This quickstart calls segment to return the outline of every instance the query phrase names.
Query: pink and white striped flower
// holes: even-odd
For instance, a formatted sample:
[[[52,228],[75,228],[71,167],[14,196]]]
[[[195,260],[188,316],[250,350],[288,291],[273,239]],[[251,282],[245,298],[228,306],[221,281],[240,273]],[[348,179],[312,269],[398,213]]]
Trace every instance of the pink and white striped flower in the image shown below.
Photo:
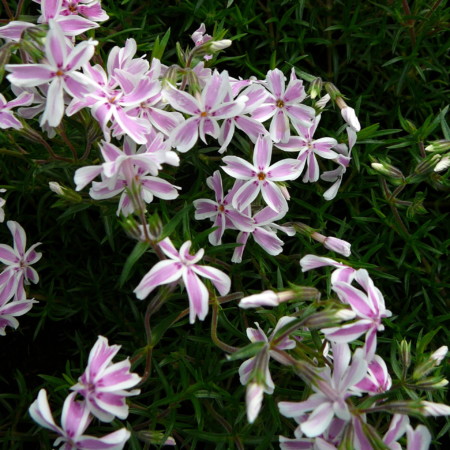
[[[213,226],[218,228],[208,235],[209,241],[212,245],[220,245],[223,234],[226,228],[235,228],[242,231],[252,231],[254,223],[252,218],[238,211],[231,205],[233,197],[237,189],[236,184],[224,198],[223,193],[222,179],[219,171],[215,171],[213,175],[207,178],[206,182],[209,187],[214,190],[215,196],[215,201],[207,199],[198,199],[193,202],[195,209],[195,219],[200,220],[208,218],[214,222]]]
[[[84,397],[86,404],[86,409],[103,422],[110,422],[116,417],[123,419],[127,418],[129,412],[129,408],[125,401],[126,397],[139,394],[140,390],[127,391],[138,384],[141,379],[137,374],[130,372],[131,363],[128,358],[118,363],[112,363],[112,360],[121,348],[117,345],[108,346],[108,341],[104,336],[99,336],[97,341],[90,352],[87,366],[85,371],[79,379],[77,384],[71,387],[72,390]]]
[[[294,126],[299,134],[299,136],[291,136],[286,143],[281,142],[274,144],[279,148],[285,151],[292,152],[299,152],[297,158],[300,162],[299,169],[301,173],[306,165],[307,169],[303,178],[303,182],[316,182],[319,178],[319,166],[316,157],[316,155],[326,159],[334,159],[338,157],[338,153],[330,149],[337,145],[336,139],[327,137],[317,139],[313,139],[314,134],[320,121],[321,115],[319,115],[314,118],[311,125],[307,127],[300,123],[298,124],[294,123]]]
[[[304,402],[282,402],[278,404],[281,414],[287,417],[301,417],[305,412],[312,411],[310,415],[300,424],[301,431],[308,437],[315,437],[321,435],[329,426],[334,416],[346,422],[351,421],[352,415],[346,400],[349,396],[360,395],[352,388],[363,379],[367,372],[367,362],[361,349],[357,349],[352,358],[348,344],[337,344],[332,344],[334,365],[332,373],[328,365],[319,373],[320,379],[312,388],[315,392]]]
[[[322,329],[328,340],[336,342],[347,343],[356,339],[364,333],[366,333],[366,341],[364,347],[367,359],[370,362],[373,358],[375,353],[377,342],[377,332],[385,329],[381,319],[392,316],[392,312],[386,309],[384,299],[378,288],[376,288],[366,269],[358,269],[354,276],[354,280],[365,290],[363,291],[345,282],[336,282],[332,285],[332,289],[336,292],[342,302],[349,305],[355,313],[358,320],[352,323],[336,327]]]
[[[14,296],[16,300],[25,300],[26,297],[24,285],[39,282],[39,277],[36,270],[30,266],[41,259],[42,255],[34,250],[41,243],[36,243],[26,250],[26,235],[22,226],[18,223],[14,221],[8,221],[7,225],[13,237],[14,244],[14,248],[6,244],[0,244],[0,262],[7,266],[0,274],[0,285],[1,295],[5,302]]]
[[[285,216],[285,212],[278,213],[269,207],[265,207],[254,215],[252,219],[254,223],[253,227],[251,231],[242,231],[238,234],[236,242],[242,245],[235,248],[232,258],[232,262],[237,263],[241,262],[244,251],[249,237],[252,236],[256,243],[262,247],[269,255],[277,255],[281,253],[284,242],[277,236],[276,231],[279,230],[284,232],[289,236],[295,235],[295,230],[291,227],[279,225],[273,222],[280,219]],[[248,206],[244,212],[250,217],[250,207]]]
[[[285,316],[280,319],[268,338],[257,322],[256,324],[257,328],[247,328],[247,336],[252,343],[259,342],[264,342],[266,345],[253,357],[243,362],[239,368],[240,381],[242,385],[247,385],[246,406],[247,404],[247,415],[249,423],[253,423],[257,416],[261,407],[262,401],[262,392],[272,394],[275,387],[270,374],[269,367],[270,356],[279,362],[283,363],[278,354],[275,350],[287,350],[296,347],[296,342],[287,336],[275,345],[271,342],[280,329],[296,318]]]
[[[46,63],[36,64],[6,64],[5,69],[11,72],[7,77],[10,82],[17,86],[26,88],[48,84],[47,100],[45,109],[41,119],[41,126],[46,123],[50,126],[58,126],[64,114],[65,107],[64,102],[64,92],[68,93],[73,97],[82,96],[88,93],[91,88],[91,83],[89,78],[77,71],[80,67],[88,62],[94,54],[94,48],[97,42],[91,39],[84,41],[73,47],[66,39],[60,27],[55,21],[51,20],[49,24],[50,29],[45,42],[45,49]]]
[[[245,182],[233,197],[233,207],[240,211],[243,210],[254,201],[260,192],[264,200],[268,206],[278,213],[284,213],[289,209],[283,191],[276,185],[276,181],[294,180],[300,175],[299,166],[299,161],[294,159],[284,159],[275,163],[270,165],[272,154],[272,143],[269,136],[260,135],[257,140],[255,145],[253,157],[253,165],[247,161],[239,157],[233,156],[227,156],[222,159],[227,164],[221,168],[231,176],[239,180],[244,180]]]
[[[177,89],[173,87],[166,89],[165,94],[166,99],[174,109],[191,116],[191,117],[177,126],[172,132],[170,139],[171,145],[181,152],[186,152],[192,148],[199,138],[206,144],[206,139],[205,135],[209,135],[217,139],[219,135],[219,129],[218,120],[235,116],[241,112],[244,108],[246,98],[240,96],[237,100],[224,101],[226,94],[230,91],[228,76],[226,71],[219,74],[216,70],[204,87],[201,95],[195,97],[183,91]]]
[[[17,330],[19,323],[16,317],[26,314],[32,307],[34,303],[39,303],[33,299],[29,300],[27,299],[8,301],[7,296],[8,292],[2,288],[4,287],[0,285],[0,336],[5,336],[6,334],[5,330],[7,326]]]
[[[191,241],[185,242],[178,252],[168,237],[157,244],[169,259],[158,262],[152,268],[144,277],[134,291],[138,299],[144,299],[158,286],[175,282],[182,280],[186,288],[188,294],[190,306],[190,324],[194,323],[197,316],[201,321],[206,317],[209,307],[208,303],[209,297],[208,290],[199,277],[204,277],[211,280],[216,288],[222,296],[228,293],[231,285],[231,281],[228,275],[218,269],[208,266],[196,264],[203,256],[205,250],[201,249],[194,255],[190,254]]]
[[[92,419],[85,402],[81,402],[75,401],[76,392],[69,395],[64,402],[61,419],[61,427],[57,425],[54,420],[48,402],[46,390],[41,388],[37,398],[29,408],[29,415],[41,426],[51,430],[59,435],[53,444],[53,448],[62,445],[62,450],[91,450],[100,449],[121,450],[130,436],[130,432],[123,428],[100,438],[83,434],[90,423]]]
[[[271,118],[270,133],[273,142],[288,142],[290,135],[289,119],[294,124],[302,123],[305,127],[310,126],[315,115],[315,110],[311,107],[301,104],[306,96],[302,80],[298,80],[293,68],[288,86],[285,89],[285,77],[279,69],[275,69],[268,72],[265,85],[269,91],[268,95],[264,103],[253,111],[252,117],[257,120],[263,122]]]

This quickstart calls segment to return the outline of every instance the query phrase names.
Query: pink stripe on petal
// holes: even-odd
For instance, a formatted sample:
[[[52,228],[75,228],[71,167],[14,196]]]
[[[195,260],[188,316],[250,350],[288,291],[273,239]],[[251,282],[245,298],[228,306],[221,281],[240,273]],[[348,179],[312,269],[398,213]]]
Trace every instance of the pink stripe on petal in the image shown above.
[[[329,426],[334,415],[334,412],[330,402],[325,402],[318,406],[310,415],[306,421],[301,423],[300,427],[304,434],[309,437],[315,437],[321,435]]]
[[[360,290],[346,283],[340,282],[336,282],[332,288],[339,296],[345,299],[347,303],[351,305],[352,308],[358,316],[365,318],[371,318],[374,316],[374,312],[371,307],[368,297]]]
[[[277,181],[294,180],[300,176],[301,172],[301,162],[297,159],[287,158],[277,162],[269,167],[267,174],[268,178],[273,181]]]
[[[65,432],[70,436],[79,436],[85,431],[90,421],[89,411],[86,407],[84,402],[80,402],[73,400],[78,393],[74,392],[65,399],[61,417],[61,425]]]
[[[194,272],[188,268],[189,269],[183,272],[183,280],[187,290],[189,299],[190,309],[190,313],[189,315],[191,324],[195,322],[196,317],[203,321],[206,316],[209,308],[208,301],[209,297],[208,292],[205,286]]]
[[[198,139],[198,131],[200,120],[198,117],[192,117],[178,125],[172,132],[170,137],[169,142],[172,146],[177,148],[178,151],[182,152],[186,152],[192,148],[195,144]]]
[[[302,125],[306,127],[310,127],[315,116],[315,111],[312,107],[305,105],[286,105],[285,110],[288,116],[295,121],[300,121]]]
[[[258,228],[253,232],[253,236],[255,240],[265,251],[271,255],[279,255],[282,251],[283,241],[277,237],[275,233],[264,229],[265,228]]]
[[[186,114],[193,115],[199,115],[201,112],[200,106],[197,100],[192,96],[184,91],[180,91],[175,88],[170,88],[165,90],[165,97],[169,103],[173,108],[182,112]]]
[[[234,101],[229,103],[224,104],[219,107],[211,112],[211,115],[216,119],[224,119],[236,116],[242,112],[245,106],[244,102]]]
[[[268,132],[261,123],[254,119],[250,117],[244,116],[239,116],[235,118],[235,123],[236,127],[240,129],[246,133],[250,138],[254,142],[260,134],[265,134]]]
[[[99,24],[96,23],[82,17],[73,15],[67,16],[58,16],[58,23],[63,31],[64,35],[69,36],[76,36],[94,28],[98,28]]]
[[[221,213],[222,214],[217,214],[213,225],[213,226],[218,228],[208,235],[208,239],[211,244],[214,245],[221,245],[221,241],[226,225],[225,226],[226,220],[225,215]]]
[[[9,245],[5,244],[0,244],[0,262],[1,262],[8,265],[16,263],[18,263],[20,259],[15,252]]]
[[[274,69],[269,71],[266,78],[269,90],[274,94],[277,99],[279,99],[284,96],[285,84],[285,77],[283,73],[278,69]]]
[[[183,267],[180,262],[164,260],[159,262],[147,273],[133,292],[136,294],[137,298],[142,300],[148,296],[157,286],[173,282],[179,279],[183,272]]]
[[[273,118],[271,122],[269,130],[270,136],[275,143],[280,142],[287,142],[290,136],[289,121],[287,116],[282,109],[278,109]]]
[[[277,185],[269,180],[267,180],[261,184],[261,193],[267,205],[275,211],[279,213],[284,212],[288,210],[287,202],[280,189]]]
[[[106,368],[111,361],[114,356],[119,352],[120,346],[116,345],[109,346],[107,338],[99,335],[96,342],[92,348],[89,355],[87,368],[85,373],[89,375],[90,382],[94,382],[95,378]]]
[[[272,143],[269,136],[260,135],[257,140],[255,145],[253,157],[253,163],[255,167],[260,171],[265,171],[269,165],[271,160],[272,152]]]
[[[59,434],[63,434],[61,428],[56,425],[53,418],[48,402],[47,395],[45,389],[41,389],[36,400],[32,404],[29,409],[29,413],[32,418],[41,426],[52,430]]]
[[[232,204],[234,208],[240,211],[244,210],[245,208],[253,202],[258,195],[261,189],[261,185],[258,181],[254,180],[249,180],[238,190],[233,198]]]
[[[295,102],[299,102],[303,100],[306,96],[302,80],[290,80],[285,93],[283,99],[285,103]]]
[[[48,60],[55,68],[62,69],[64,68],[65,63],[67,55],[67,43],[63,33],[61,29],[56,22],[52,21],[51,23],[50,30],[47,36],[45,43],[45,53]]]
[[[231,281],[230,277],[220,270],[212,267],[207,266],[193,265],[192,270],[201,276],[210,279],[213,283],[216,288],[222,296],[227,294],[230,290],[231,285]]]
[[[13,64],[6,64],[5,69],[11,72],[6,78],[14,85],[22,87],[29,87],[38,86],[48,82],[54,78],[54,71],[49,65],[43,64],[21,64],[17,65]]]
[[[231,176],[235,178],[244,180],[248,180],[256,175],[255,169],[250,163],[239,157],[233,156],[226,156],[221,160],[227,165],[222,167],[223,170]]]
[[[23,257],[25,252],[26,244],[26,235],[24,230],[22,226],[18,222],[14,221],[7,221],[7,225],[13,237],[14,243],[14,249],[17,254]]]
[[[263,104],[255,109],[251,115],[253,119],[254,119],[260,122],[264,122],[270,118],[276,113],[277,109],[275,105],[275,100],[271,99],[273,101]]]
[[[211,110],[218,104],[222,102],[224,97],[226,93],[226,87],[224,81],[225,81],[216,70],[207,83],[201,95],[203,104],[207,111]],[[226,82],[228,78],[226,75]]]
[[[341,343],[346,343],[351,342],[356,339],[368,330],[371,326],[370,322],[361,320],[353,324],[349,324],[339,327],[325,328],[321,330],[326,336],[330,340]]]

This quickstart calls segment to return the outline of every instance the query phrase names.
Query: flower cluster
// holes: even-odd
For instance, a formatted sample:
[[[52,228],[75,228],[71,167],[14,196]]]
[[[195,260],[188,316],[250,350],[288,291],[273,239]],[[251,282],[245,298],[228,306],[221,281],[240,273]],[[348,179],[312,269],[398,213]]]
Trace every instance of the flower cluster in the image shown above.
[[[87,366],[83,375],[79,378],[79,382],[71,388],[74,392],[69,395],[64,402],[61,420],[61,427],[55,424],[48,402],[46,390],[42,389],[34,403],[29,408],[30,415],[38,424],[55,432],[58,436],[53,445],[58,446],[62,444],[65,450],[89,449],[122,449],[130,436],[130,432],[124,428],[99,438],[83,434],[95,417],[104,422],[111,422],[115,417],[126,419],[129,413],[129,408],[125,401],[126,397],[139,394],[139,390],[128,391],[142,380],[137,374],[130,372],[131,363],[128,359],[122,361],[118,363],[112,363],[112,360],[121,347],[116,345],[109,346],[106,337],[100,336],[90,352]],[[83,401],[76,400],[77,395],[83,396]]]
[[[5,329],[8,325],[13,328],[17,328],[19,323],[15,316],[20,316],[28,312],[32,307],[36,300],[27,298],[25,286],[31,283],[36,283],[40,280],[36,271],[31,265],[39,261],[42,255],[34,250],[41,243],[36,243],[26,250],[26,235],[24,230],[20,224],[14,221],[8,221],[7,225],[12,235],[14,243],[14,247],[4,244],[0,244],[0,262],[5,265],[0,275],[0,335],[5,335]]]

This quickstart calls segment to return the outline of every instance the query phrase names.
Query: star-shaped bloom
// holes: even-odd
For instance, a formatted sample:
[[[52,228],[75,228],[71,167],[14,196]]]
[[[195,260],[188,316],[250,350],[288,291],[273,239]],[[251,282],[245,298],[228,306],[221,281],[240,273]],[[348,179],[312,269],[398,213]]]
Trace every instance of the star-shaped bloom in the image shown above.
[[[115,345],[109,346],[108,341],[105,337],[99,336],[97,341],[90,353],[87,367],[84,373],[79,379],[77,384],[71,387],[71,389],[83,396],[86,402],[86,408],[96,417],[105,422],[110,422],[116,417],[124,419],[128,416],[129,410],[128,406],[125,401],[125,397],[139,394],[140,390],[126,391],[139,383],[141,379],[136,373],[130,373],[131,362],[127,359],[117,363],[112,363],[113,358],[118,352],[121,346]]]
[[[266,345],[253,357],[243,362],[239,369],[240,383],[247,386],[246,402],[247,408],[247,416],[250,423],[253,423],[257,416],[261,407],[262,401],[262,392],[272,394],[275,387],[270,374],[269,367],[270,356],[283,364],[275,350],[286,350],[294,348],[296,345],[295,341],[286,337],[279,342],[273,345],[272,341],[279,330],[296,318],[284,316],[278,322],[275,328],[268,338],[257,322],[256,324],[257,328],[247,328],[247,335],[252,343],[259,342],[264,342]]]
[[[244,108],[246,98],[242,96],[235,100],[226,102],[224,99],[229,89],[229,83],[227,71],[220,74],[216,71],[205,85],[200,96],[196,97],[172,87],[165,91],[165,96],[170,105],[175,109],[191,116],[190,118],[180,124],[172,131],[170,139],[171,145],[181,152],[186,152],[194,146],[199,137],[202,141],[206,143],[205,135],[209,135],[215,138],[219,136],[220,129],[217,120],[224,119],[235,116],[241,112]]]
[[[24,288],[24,284],[36,283],[39,281],[39,277],[35,269],[30,266],[40,260],[42,254],[35,251],[35,248],[41,243],[36,243],[26,250],[26,235],[22,226],[14,221],[8,221],[7,225],[13,237],[14,243],[14,248],[6,244],[0,244],[0,262],[7,266],[0,275],[0,287],[6,303],[14,294],[16,300],[24,300],[26,297]]]
[[[294,180],[300,175],[299,166],[299,161],[295,159],[284,159],[275,163],[270,165],[272,154],[272,142],[269,136],[260,135],[257,140],[255,145],[253,157],[253,165],[247,161],[239,157],[233,156],[227,156],[222,159],[228,165],[221,167],[224,171],[234,178],[246,181],[234,196],[232,204],[237,210],[242,211],[255,200],[260,191],[264,200],[269,207],[278,213],[286,212],[288,209],[287,201],[276,181]]]
[[[121,450],[130,436],[130,432],[123,428],[100,438],[83,434],[92,419],[85,402],[81,402],[75,401],[76,392],[69,395],[64,402],[61,419],[61,427],[56,425],[49,406],[47,396],[45,389],[41,389],[37,398],[30,407],[29,412],[32,418],[41,426],[51,430],[59,435],[52,446],[55,447],[62,445],[61,450],[93,450],[98,449]]]
[[[185,242],[178,252],[168,237],[157,244],[169,259],[163,260],[154,265],[150,271],[146,274],[134,291],[136,295],[139,299],[144,299],[158,286],[176,282],[181,279],[185,286],[188,294],[190,306],[190,323],[194,323],[196,317],[203,321],[206,316],[208,311],[208,303],[209,297],[207,288],[200,279],[199,276],[210,279],[216,288],[222,296],[228,293],[231,285],[231,281],[228,275],[218,269],[208,266],[196,264],[203,256],[205,250],[201,249],[194,255],[190,254],[191,241]]]
[[[332,289],[336,292],[343,303],[349,304],[359,320],[352,323],[343,325],[338,327],[325,328],[321,331],[326,335],[327,339],[337,342],[344,342],[348,343],[356,339],[365,332],[366,338],[365,349],[368,361],[372,360],[375,353],[377,342],[377,331],[385,330],[381,319],[392,316],[392,313],[385,306],[384,298],[378,288],[376,288],[366,269],[360,269],[355,272],[354,279],[365,290],[363,291],[345,282],[336,282],[332,285]]]
[[[215,171],[213,175],[206,180],[208,187],[214,190],[216,201],[205,199],[198,199],[193,202],[195,209],[196,207],[195,219],[200,220],[208,218],[214,222],[213,226],[218,228],[208,235],[209,241],[212,245],[220,245],[223,234],[226,228],[235,228],[244,231],[252,231],[254,223],[252,219],[246,215],[238,211],[231,205],[232,199],[237,189],[235,186],[224,198],[223,194],[222,179],[219,171]]]
[[[351,420],[352,416],[346,400],[349,396],[358,395],[352,388],[363,379],[367,372],[367,362],[361,349],[356,350],[352,359],[348,344],[333,344],[333,356],[334,364],[333,373],[328,365],[320,373],[321,380],[311,387],[315,392],[304,402],[282,402],[278,404],[281,414],[287,417],[299,417],[309,410],[313,412],[300,425],[301,431],[308,437],[315,437],[321,435],[329,426],[334,416],[347,422]]]
[[[279,69],[275,69],[268,72],[266,79],[266,85],[269,93],[264,103],[253,111],[252,116],[255,119],[262,122],[272,118],[270,126],[270,136],[274,142],[288,142],[290,135],[289,119],[293,124],[300,123],[306,126],[310,126],[315,115],[315,110],[311,107],[301,104],[301,102],[306,96],[303,86],[302,80],[298,80],[293,68],[288,86],[285,89],[285,78],[283,74]]]
[[[300,136],[291,136],[286,143],[281,143],[274,144],[279,148],[285,151],[294,152],[299,152],[297,158],[300,162],[299,170],[302,172],[306,164],[307,169],[303,178],[303,182],[316,182],[319,178],[319,166],[316,155],[326,159],[334,159],[338,157],[338,153],[330,149],[337,145],[337,141],[333,138],[326,137],[317,139],[313,139],[314,134],[320,121],[321,115],[317,115],[314,119],[311,126],[307,127],[301,124],[294,125]]]
[[[49,24],[50,29],[45,42],[45,55],[47,62],[39,64],[9,64],[4,67],[11,72],[7,77],[12,84],[21,87],[33,87],[49,83],[46,106],[41,119],[41,125],[47,123],[51,126],[58,126],[64,114],[64,91],[68,92],[73,97],[82,96],[89,92],[91,84],[89,78],[77,71],[80,67],[88,62],[94,54],[94,48],[97,43],[91,39],[84,41],[73,47],[67,41],[60,27],[55,21],[51,20]]]

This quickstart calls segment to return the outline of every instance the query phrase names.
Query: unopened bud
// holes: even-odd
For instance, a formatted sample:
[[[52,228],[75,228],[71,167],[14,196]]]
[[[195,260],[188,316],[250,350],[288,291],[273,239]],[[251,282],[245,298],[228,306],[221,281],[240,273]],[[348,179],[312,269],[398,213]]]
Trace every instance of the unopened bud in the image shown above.
[[[436,165],[434,169],[434,172],[440,172],[445,170],[449,168],[450,166],[450,156],[446,156],[443,156],[439,162]]]
[[[150,235],[152,239],[156,240],[160,240],[159,239],[162,233],[163,227],[162,221],[161,220],[157,213],[153,213],[148,219],[148,230]]]
[[[404,370],[405,374],[407,370],[410,366],[411,362],[411,343],[403,339],[400,343],[400,359],[402,363]]]
[[[448,347],[446,346],[442,346],[439,348],[434,352],[430,355],[430,359],[434,360],[437,367],[439,365],[446,356],[448,352]]]
[[[403,181],[405,177],[404,176],[402,172],[397,168],[389,164],[384,162],[382,163],[375,162],[371,164],[372,169],[376,170],[377,172],[390,178],[394,180],[401,180]]]
[[[342,94],[334,84],[327,81],[324,85],[325,89],[330,96],[333,101],[337,101],[338,98],[342,100],[341,104],[343,104],[342,108],[343,107],[347,105],[345,103],[342,99]],[[339,103],[338,106],[340,106]]]
[[[320,78],[315,78],[310,85],[308,91],[311,98],[312,99],[316,98],[316,97],[320,96],[323,85],[322,79]]]
[[[158,431],[151,431],[144,430],[137,432],[138,437],[144,442],[148,444],[152,444],[158,446],[175,446],[176,442],[174,438],[169,436],[168,438],[164,439],[165,433]]]
[[[433,390],[440,389],[444,387],[448,384],[448,380],[444,379],[440,377],[428,377],[430,378],[425,378],[418,381],[414,383],[413,387],[416,389],[429,390]]]
[[[127,235],[133,239],[140,241],[142,240],[141,237],[141,231],[140,226],[131,214],[128,216],[124,217],[123,216],[121,221],[120,222],[123,229]]]
[[[440,365],[441,362],[448,352],[448,348],[446,346],[442,346],[437,350],[430,355],[425,361],[417,365],[418,366],[414,369],[413,376],[413,380],[420,380],[436,367]]]
[[[214,41],[210,41],[206,44],[209,44],[209,51],[214,52],[216,52],[222,50],[231,46],[232,45],[232,41],[228,39],[221,39],[223,40]]]
[[[58,183],[59,182],[51,181],[53,182],[49,182],[49,186],[50,190],[57,194],[59,196],[72,203],[78,203],[82,202],[82,197],[76,192],[72,189],[64,186]]]
[[[441,156],[437,154],[435,154],[430,157],[426,158],[419,163],[414,170],[414,174],[420,176],[426,175],[433,171],[440,160]],[[415,176],[413,175],[412,179]]]
[[[312,329],[321,329],[335,326],[345,320],[353,319],[355,317],[355,313],[349,310],[345,313],[340,312],[340,310],[326,310],[313,314],[304,321],[303,326]],[[341,318],[344,317],[345,319]]]
[[[426,416],[435,416],[450,415],[450,406],[444,404],[425,401],[421,401],[422,407],[422,413]]]
[[[346,123],[354,130],[357,132],[361,130],[361,127],[359,121],[353,108],[347,106],[341,109],[341,114]]]
[[[348,257],[351,255],[351,245],[349,242],[333,237],[328,237],[324,240],[323,244],[327,249],[331,250],[343,255],[343,256]]]
[[[426,148],[425,146],[425,150],[429,152],[442,153],[447,151],[450,150],[450,140],[437,140],[439,141],[434,141],[430,143]]]

